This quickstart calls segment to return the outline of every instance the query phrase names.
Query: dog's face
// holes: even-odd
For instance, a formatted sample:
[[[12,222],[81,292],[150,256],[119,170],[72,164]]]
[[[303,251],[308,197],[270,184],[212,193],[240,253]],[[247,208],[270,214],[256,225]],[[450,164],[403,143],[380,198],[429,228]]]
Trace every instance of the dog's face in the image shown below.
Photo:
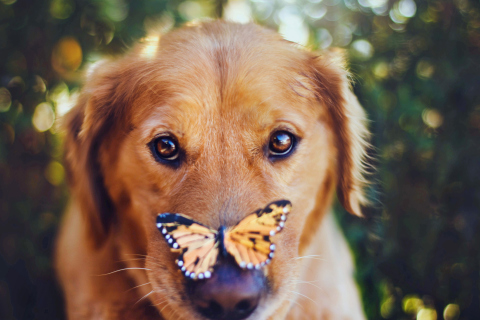
[[[148,43],[121,60],[98,65],[90,76],[79,105],[68,117],[67,157],[74,192],[91,220],[93,246],[111,236],[118,244],[120,256],[127,259],[129,254],[145,254],[146,275],[134,276],[151,284],[150,299],[166,317],[170,315],[187,319],[243,319],[251,315],[252,319],[262,319],[285,311],[298,277],[298,255],[308,246],[337,185],[340,199],[349,211],[358,214],[362,187],[360,171],[365,130],[362,124],[363,112],[348,88],[346,73],[331,54],[319,58],[299,49],[273,33],[253,25],[244,26],[217,22],[183,29],[163,37],[153,51]],[[290,200],[293,206],[284,230],[273,238],[277,249],[271,264],[258,271],[242,271],[230,258],[217,262],[212,278],[199,281],[187,280],[175,264],[176,254],[172,253],[156,227],[155,220],[158,213],[183,213],[214,229],[232,226],[254,211],[279,198]]]

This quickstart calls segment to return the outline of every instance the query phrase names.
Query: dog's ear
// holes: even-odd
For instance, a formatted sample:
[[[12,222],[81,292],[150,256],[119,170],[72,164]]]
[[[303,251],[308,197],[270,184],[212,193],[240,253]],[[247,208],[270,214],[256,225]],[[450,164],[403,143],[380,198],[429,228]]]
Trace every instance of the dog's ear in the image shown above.
[[[313,58],[313,75],[316,97],[327,109],[330,116],[330,121],[336,137],[337,159],[337,195],[341,203],[347,211],[362,217],[361,206],[366,204],[366,199],[364,195],[364,188],[367,182],[364,176],[369,134],[366,125],[366,117],[365,112],[359,103],[351,88],[349,75],[346,69],[342,52],[332,50]]]
[[[115,62],[104,62],[96,65],[93,71],[88,72],[86,82],[75,107],[63,118],[63,126],[66,132],[64,143],[66,172],[69,184],[76,202],[87,223],[93,244],[97,246],[103,242],[115,217],[115,208],[105,186],[99,157],[102,143],[114,128],[118,129],[126,126],[126,108],[132,98],[130,86],[121,82],[126,76],[124,70]]]

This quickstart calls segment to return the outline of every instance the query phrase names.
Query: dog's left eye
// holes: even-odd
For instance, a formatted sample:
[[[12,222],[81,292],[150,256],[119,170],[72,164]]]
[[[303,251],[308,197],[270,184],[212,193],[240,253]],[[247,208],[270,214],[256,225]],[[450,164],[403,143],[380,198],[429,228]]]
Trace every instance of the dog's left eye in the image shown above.
[[[152,151],[156,158],[162,161],[173,162],[179,158],[180,150],[177,140],[171,136],[167,135],[165,136],[161,136],[154,139],[151,143],[151,147]]]
[[[269,150],[270,156],[278,157],[279,156],[285,156],[292,152],[295,144],[295,136],[289,132],[281,130],[283,131],[277,131],[272,134],[270,138],[269,145]]]

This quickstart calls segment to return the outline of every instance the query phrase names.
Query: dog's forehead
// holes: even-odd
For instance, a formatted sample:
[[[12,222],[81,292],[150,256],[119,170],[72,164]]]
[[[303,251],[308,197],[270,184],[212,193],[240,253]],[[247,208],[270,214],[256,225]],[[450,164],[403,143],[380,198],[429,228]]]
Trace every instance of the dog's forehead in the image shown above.
[[[204,55],[196,61],[189,60],[184,57],[167,58],[158,69],[158,77],[148,85],[150,89],[145,91],[149,101],[143,115],[150,123],[161,122],[167,126],[178,127],[180,132],[199,126],[206,127],[210,124],[217,127],[220,120],[226,125],[228,121],[234,126],[249,124],[262,128],[279,119],[291,119],[298,122],[318,119],[320,108],[318,108],[312,81],[303,71],[303,65],[297,60],[285,61],[286,58],[276,59],[259,55],[247,54],[250,59],[234,53],[220,61],[213,55]],[[169,59],[181,59],[182,65],[174,63]],[[178,56],[184,53],[180,50]],[[251,52],[256,48],[250,48]]]

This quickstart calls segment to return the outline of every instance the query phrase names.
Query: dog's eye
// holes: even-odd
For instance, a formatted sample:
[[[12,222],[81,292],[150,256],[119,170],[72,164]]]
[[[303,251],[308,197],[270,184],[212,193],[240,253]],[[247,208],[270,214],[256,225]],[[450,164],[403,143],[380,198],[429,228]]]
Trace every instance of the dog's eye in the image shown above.
[[[179,148],[178,143],[174,137],[168,136],[161,136],[154,140],[152,145],[154,153],[162,160],[173,161],[177,159],[179,155]]]
[[[271,135],[269,143],[269,151],[271,156],[283,156],[287,155],[291,152],[293,148],[295,143],[295,139],[294,135],[289,132],[285,131],[276,131]]]

